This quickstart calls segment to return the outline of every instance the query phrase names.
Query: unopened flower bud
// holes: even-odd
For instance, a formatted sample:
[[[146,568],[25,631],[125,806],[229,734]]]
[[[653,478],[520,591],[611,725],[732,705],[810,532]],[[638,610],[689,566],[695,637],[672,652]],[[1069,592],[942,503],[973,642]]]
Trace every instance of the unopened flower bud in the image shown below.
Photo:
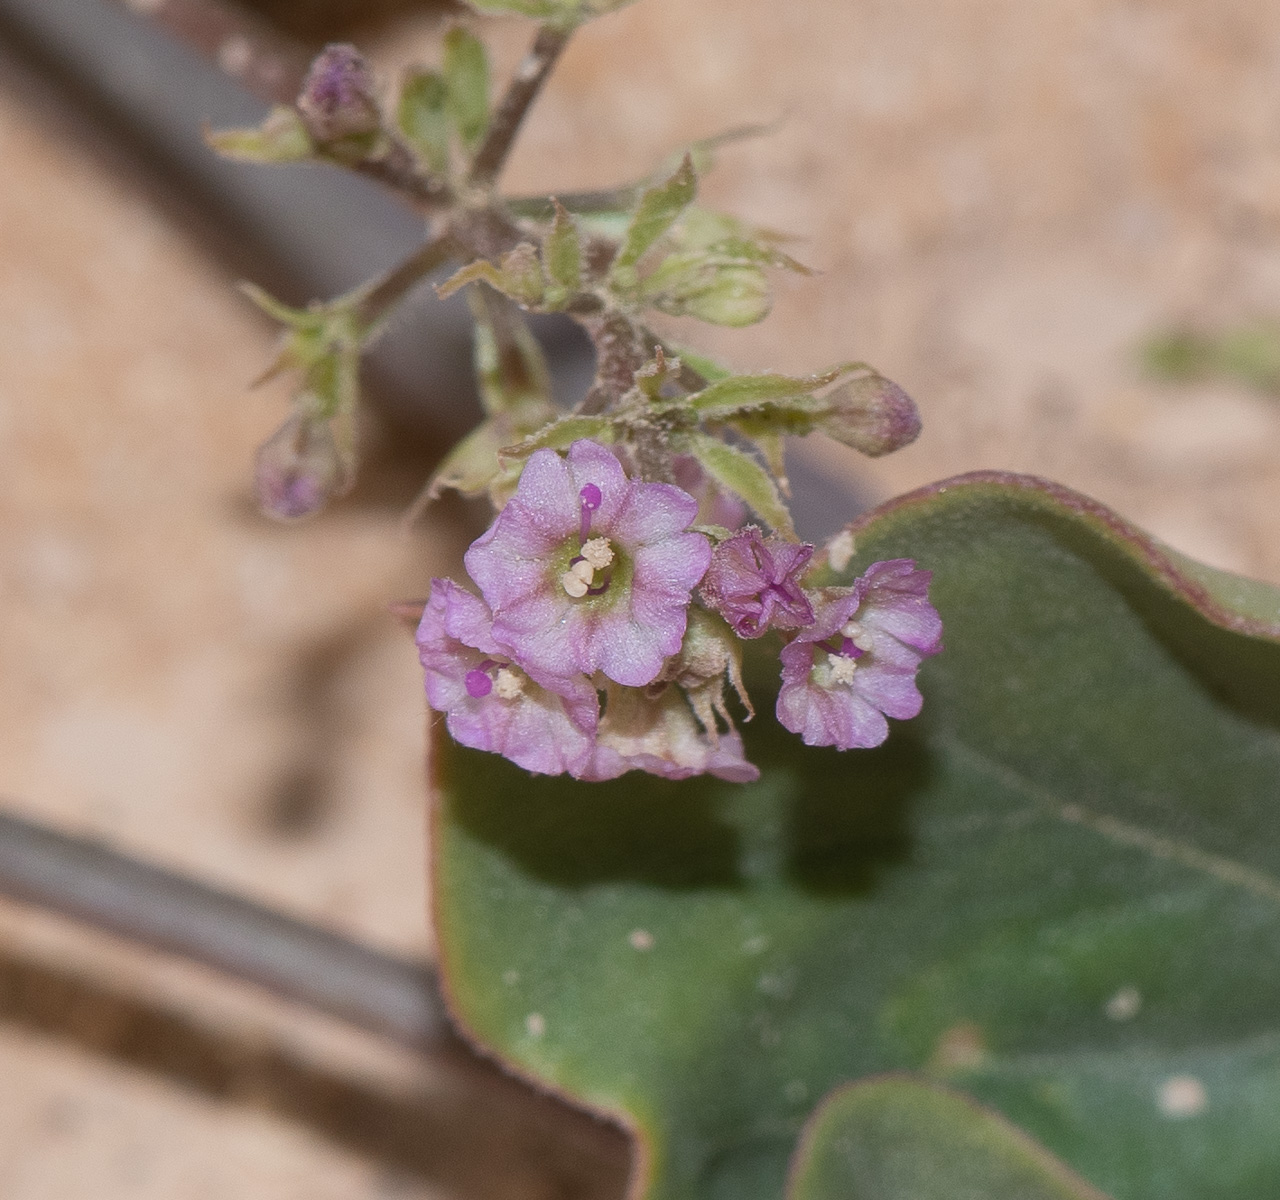
[[[334,496],[343,494],[353,483],[351,471],[336,443],[329,423],[304,413],[295,413],[259,448],[255,465],[255,492],[263,514],[279,520],[298,520],[316,513]]]
[[[870,375],[841,384],[823,398],[831,411],[816,423],[818,428],[832,438],[871,457],[880,456],[902,448],[916,439],[922,427],[915,402],[898,385],[880,375]]]
[[[330,44],[313,61],[296,104],[312,137],[321,145],[354,138],[363,138],[378,132],[382,124],[372,76],[359,52],[350,44]]]

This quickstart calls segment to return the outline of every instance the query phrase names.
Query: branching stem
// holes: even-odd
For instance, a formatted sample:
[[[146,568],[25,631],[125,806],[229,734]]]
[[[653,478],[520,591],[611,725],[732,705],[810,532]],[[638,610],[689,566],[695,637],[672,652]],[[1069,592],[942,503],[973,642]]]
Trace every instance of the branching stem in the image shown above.
[[[459,254],[453,238],[445,235],[430,240],[377,281],[363,297],[358,310],[361,323],[367,327],[375,324],[427,276]]]
[[[519,66],[506,93],[494,114],[486,136],[473,161],[468,180],[469,185],[478,189],[491,187],[505,163],[516,136],[530,107],[538,95],[570,38],[572,31],[543,25],[539,31],[532,47]]]

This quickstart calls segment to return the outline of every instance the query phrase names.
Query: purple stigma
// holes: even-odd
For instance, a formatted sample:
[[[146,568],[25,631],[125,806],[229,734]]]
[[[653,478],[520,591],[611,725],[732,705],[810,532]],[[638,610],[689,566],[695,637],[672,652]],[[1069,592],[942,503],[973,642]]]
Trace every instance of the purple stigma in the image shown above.
[[[580,542],[585,543],[589,537],[592,514],[600,508],[602,501],[602,494],[600,489],[596,484],[588,483],[581,488],[580,493],[581,510],[580,521]]]
[[[482,698],[490,694],[493,686],[492,680],[486,671],[481,669],[474,669],[467,672],[465,679],[465,686],[469,695],[474,698]]]

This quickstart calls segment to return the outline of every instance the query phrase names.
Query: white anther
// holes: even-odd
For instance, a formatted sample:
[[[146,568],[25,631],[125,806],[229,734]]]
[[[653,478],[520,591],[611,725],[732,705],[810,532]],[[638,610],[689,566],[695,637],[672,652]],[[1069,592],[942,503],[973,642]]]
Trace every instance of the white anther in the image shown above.
[[[504,667],[498,670],[494,683],[494,691],[499,698],[505,700],[512,700],[521,695],[524,689],[525,678],[520,672]]]
[[[828,664],[830,669],[830,680],[832,684],[841,685],[848,685],[852,683],[857,666],[855,660],[846,656],[833,654],[829,656]]]
[[[842,626],[840,632],[846,637],[859,649],[865,652],[872,650],[874,645],[871,633],[857,621],[851,619]]]
[[[574,563],[570,568],[571,572],[589,586],[593,584],[594,580],[594,566],[584,559]]]
[[[608,539],[604,537],[597,537],[589,540],[581,547],[581,554],[583,559],[592,569],[602,570],[611,565],[614,559],[614,553]]]
[[[570,569],[561,575],[561,582],[565,592],[574,598],[580,598],[586,595],[589,588],[589,583],[583,580],[574,570]]]

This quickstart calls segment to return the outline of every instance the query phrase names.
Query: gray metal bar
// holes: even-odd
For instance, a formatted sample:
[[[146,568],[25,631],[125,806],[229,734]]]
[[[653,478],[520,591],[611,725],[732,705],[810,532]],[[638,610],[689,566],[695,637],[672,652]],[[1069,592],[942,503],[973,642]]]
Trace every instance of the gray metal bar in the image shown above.
[[[0,813],[0,895],[53,911],[94,927],[205,965],[421,1050],[455,1044],[432,972],[426,964],[393,957],[217,889],[139,861],[92,840],[63,833],[11,814]]]

